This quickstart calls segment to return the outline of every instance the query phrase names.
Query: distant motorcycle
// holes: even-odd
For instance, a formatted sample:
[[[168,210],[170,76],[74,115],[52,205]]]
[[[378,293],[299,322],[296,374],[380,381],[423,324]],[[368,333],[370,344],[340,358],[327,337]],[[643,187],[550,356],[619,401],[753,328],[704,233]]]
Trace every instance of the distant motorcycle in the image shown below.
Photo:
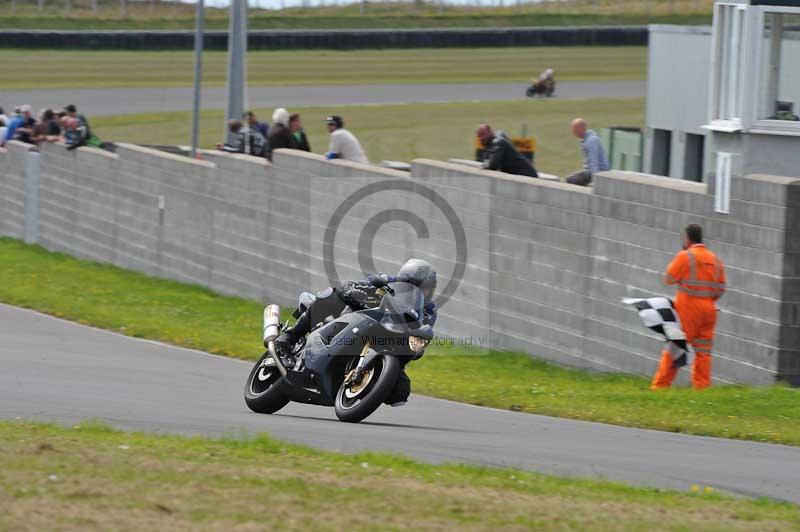
[[[352,312],[345,311],[340,317],[330,316],[321,326],[311,332],[293,353],[277,353],[275,340],[288,325],[280,323],[280,307],[271,304],[264,309],[263,337],[267,350],[251,370],[244,389],[244,398],[248,407],[255,412],[269,414],[275,413],[292,401],[334,407],[338,419],[347,422],[358,422],[370,415],[386,400],[397,382],[402,366],[399,357],[413,358],[422,352],[433,337],[433,327],[422,323],[424,315],[424,295],[418,287],[410,283],[398,282],[382,287],[374,298],[374,307]],[[301,295],[301,307],[308,304]],[[296,315],[304,309],[299,307]]]
[[[534,80],[531,85],[526,90],[526,96],[531,98],[539,95],[548,97],[552,97],[555,91],[556,83],[554,79],[548,79],[544,80]]]

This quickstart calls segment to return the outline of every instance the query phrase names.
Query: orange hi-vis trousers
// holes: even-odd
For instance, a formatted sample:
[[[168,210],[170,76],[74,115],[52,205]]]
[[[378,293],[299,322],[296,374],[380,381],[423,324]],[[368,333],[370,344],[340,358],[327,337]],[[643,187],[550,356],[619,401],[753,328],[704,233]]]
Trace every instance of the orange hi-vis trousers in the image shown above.
[[[695,389],[702,389],[711,385],[711,353],[713,345],[713,337],[717,316],[717,310],[714,301],[708,298],[684,298],[682,302],[676,302],[676,307],[681,323],[682,328],[686,335],[687,343],[693,347],[695,354],[692,366],[692,384]],[[673,359],[665,349],[662,354],[658,370],[654,376],[651,385],[652,389],[668,388],[672,383],[677,373],[678,368],[673,367]]]

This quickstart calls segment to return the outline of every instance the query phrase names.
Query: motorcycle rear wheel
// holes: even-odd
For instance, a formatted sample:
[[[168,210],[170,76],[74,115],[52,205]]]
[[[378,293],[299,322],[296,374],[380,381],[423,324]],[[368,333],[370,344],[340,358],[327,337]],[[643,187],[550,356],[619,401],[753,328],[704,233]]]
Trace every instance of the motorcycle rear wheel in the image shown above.
[[[357,423],[369,416],[380,406],[389,395],[396,384],[401,370],[400,363],[396,357],[389,355],[382,355],[375,363],[373,370],[378,375],[373,375],[370,381],[364,389],[353,395],[352,387],[342,384],[337,393],[335,401],[335,412],[340,421]]]
[[[284,391],[285,384],[276,366],[262,366],[263,361],[270,355],[267,351],[259,360],[251,370],[244,388],[244,398],[247,405],[253,412],[268,414],[274,413],[286,406],[291,400]]]

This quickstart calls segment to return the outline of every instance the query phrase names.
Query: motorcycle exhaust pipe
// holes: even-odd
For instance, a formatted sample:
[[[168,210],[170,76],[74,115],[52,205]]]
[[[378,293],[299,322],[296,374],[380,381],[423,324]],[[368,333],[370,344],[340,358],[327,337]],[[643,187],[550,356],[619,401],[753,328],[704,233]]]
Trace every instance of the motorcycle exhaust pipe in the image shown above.
[[[265,307],[263,315],[263,342],[266,347],[270,341],[276,340],[280,332],[280,306],[272,304]]]
[[[279,335],[280,331],[280,306],[272,304],[265,307],[263,315],[263,341],[276,365],[279,371],[285,379],[287,375],[287,370],[277,353],[275,345],[275,341]]]

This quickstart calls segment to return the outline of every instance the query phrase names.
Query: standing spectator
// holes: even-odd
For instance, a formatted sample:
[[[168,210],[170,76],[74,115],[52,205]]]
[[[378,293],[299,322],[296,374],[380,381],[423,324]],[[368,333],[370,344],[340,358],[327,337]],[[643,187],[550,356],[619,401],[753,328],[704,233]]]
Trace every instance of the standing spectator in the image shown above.
[[[38,121],[34,128],[32,140],[36,143],[45,142],[54,142],[60,139],[61,129],[55,118],[55,114],[52,109],[43,109],[40,113]]]
[[[268,160],[272,160],[272,152],[277,149],[288,148],[295,148],[294,144],[289,126],[290,116],[289,112],[283,108],[278,108],[273,113],[272,119],[274,124],[270,127]]]
[[[587,186],[591,183],[595,173],[609,170],[610,166],[604,148],[600,139],[594,131],[589,129],[586,121],[581,118],[575,118],[571,124],[571,129],[574,136],[581,140],[584,162],[584,169],[569,176],[565,179],[568,183],[583,186]]]
[[[4,114],[4,111],[2,107],[0,107],[0,146],[4,140],[7,127],[9,120],[10,120],[8,116]]]
[[[235,138],[234,144],[217,144],[217,149],[224,151],[238,153],[246,153],[254,156],[266,158],[268,150],[267,141],[259,131],[243,125],[241,120],[233,119],[228,122],[229,129]]]
[[[71,118],[75,118],[79,120],[81,126],[89,127],[88,121],[84,115],[78,113],[75,104],[69,104],[64,107],[63,111]]]
[[[538,173],[532,164],[522,155],[517,150],[509,139],[501,133],[495,134],[489,124],[482,123],[475,132],[484,148],[482,164],[484,168],[512,174],[534,177],[538,177]]]
[[[251,111],[247,111],[243,117],[247,123],[247,126],[252,130],[258,131],[266,140],[269,135],[269,127],[266,123],[258,121],[256,115]]]
[[[332,159],[339,158],[365,164],[369,164],[367,157],[361,145],[358,140],[351,132],[344,128],[344,124],[343,119],[339,116],[333,115],[326,118],[327,127],[330,134],[329,151],[325,154],[327,159]]]
[[[295,113],[290,115],[289,125],[295,149],[310,152],[311,150],[307,137],[302,126],[300,115]]]
[[[82,146],[89,146],[104,149],[109,147],[101,141],[98,137],[91,133],[90,129],[85,125],[81,123],[77,117],[66,117],[64,129],[64,137],[67,150],[74,150]]]
[[[24,130],[29,125],[32,118],[30,105],[23,105],[18,108],[17,112],[8,123],[4,137],[0,141],[0,147],[4,146],[10,140],[14,139],[17,133],[17,130]]]

